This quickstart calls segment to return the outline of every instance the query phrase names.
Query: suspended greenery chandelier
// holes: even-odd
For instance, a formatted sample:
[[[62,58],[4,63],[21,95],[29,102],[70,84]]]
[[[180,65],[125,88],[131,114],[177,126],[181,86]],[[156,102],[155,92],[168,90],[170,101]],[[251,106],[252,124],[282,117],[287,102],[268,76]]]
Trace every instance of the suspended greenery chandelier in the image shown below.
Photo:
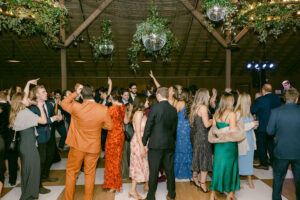
[[[41,35],[43,42],[48,46],[59,46],[60,42],[59,36],[60,26],[67,24],[68,11],[64,6],[53,0],[2,0],[0,3],[0,30],[4,29],[9,30],[19,35],[23,34],[29,36],[36,34]]]

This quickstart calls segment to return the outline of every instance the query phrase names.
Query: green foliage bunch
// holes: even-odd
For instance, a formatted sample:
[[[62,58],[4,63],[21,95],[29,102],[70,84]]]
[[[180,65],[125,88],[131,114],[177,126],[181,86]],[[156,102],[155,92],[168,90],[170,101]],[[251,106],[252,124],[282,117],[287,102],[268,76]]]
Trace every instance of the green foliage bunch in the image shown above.
[[[260,42],[266,42],[268,36],[272,36],[276,38],[285,31],[292,28],[295,32],[300,26],[300,19],[296,14],[300,9],[300,3],[291,1],[287,3],[281,2],[276,2],[270,3],[270,1],[264,1],[262,2],[257,2],[250,5],[247,3],[244,4],[244,8],[237,16],[234,23],[238,23],[242,27],[248,26],[252,28],[258,35]]]
[[[211,8],[215,5],[218,5],[226,9],[224,21],[222,25],[223,34],[225,31],[229,31],[235,35],[237,34],[239,30],[245,27],[249,27],[253,29],[255,33],[257,33],[260,42],[265,42],[270,35],[276,38],[286,30],[291,29],[295,31],[300,27],[300,20],[296,13],[300,10],[300,2],[295,0],[288,0],[284,2],[279,0],[240,0],[236,2],[232,0],[203,0],[202,8],[207,10]],[[214,26],[213,22],[208,21],[208,23]]]
[[[9,30],[19,35],[23,34],[27,36],[38,34],[41,36],[43,41],[46,46],[51,46],[56,47],[60,42],[60,38],[59,34],[60,30],[60,26],[66,25],[68,18],[68,10],[57,2],[53,0],[2,0],[0,3],[0,30],[4,29]]]
[[[97,38],[95,37],[93,37],[93,39],[90,43],[91,46],[93,50],[93,53],[95,61],[97,62],[100,56],[108,57],[106,56],[101,54],[100,47],[100,45],[108,44],[111,45],[111,44],[113,45],[112,37],[111,22],[110,20],[104,20],[101,22],[101,26],[102,36]],[[112,61],[112,54],[111,54],[107,56],[110,56],[111,58],[111,63]]]
[[[152,5],[150,8],[150,15],[144,23],[137,24],[137,31],[133,36],[133,40],[129,49],[128,47],[128,57],[131,71],[132,69],[135,73],[139,66],[138,61],[138,57],[142,52],[149,56],[153,56],[156,60],[161,55],[163,62],[167,62],[171,60],[168,57],[172,50],[178,50],[179,46],[179,42],[178,41],[168,27],[167,28],[168,23],[167,19],[159,17],[156,8]],[[146,49],[142,43],[142,36],[153,34],[152,33],[158,34],[162,33],[166,33],[166,43],[163,48],[157,51],[153,51]]]

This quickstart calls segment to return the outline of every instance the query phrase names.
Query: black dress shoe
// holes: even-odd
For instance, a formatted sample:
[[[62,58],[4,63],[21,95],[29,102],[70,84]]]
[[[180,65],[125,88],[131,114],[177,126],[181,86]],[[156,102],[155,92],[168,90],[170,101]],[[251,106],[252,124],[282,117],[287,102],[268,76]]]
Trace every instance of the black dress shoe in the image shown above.
[[[258,169],[269,170],[269,167],[268,166],[264,166],[260,165],[258,166],[254,166],[254,168]]]
[[[51,192],[51,190],[46,188],[42,186],[41,188],[40,186],[39,193],[42,194],[46,194]]]
[[[166,199],[169,200],[175,200],[175,198],[170,198],[167,194]]]
[[[42,182],[56,182],[60,179],[56,178],[51,178],[50,177],[42,179]]]

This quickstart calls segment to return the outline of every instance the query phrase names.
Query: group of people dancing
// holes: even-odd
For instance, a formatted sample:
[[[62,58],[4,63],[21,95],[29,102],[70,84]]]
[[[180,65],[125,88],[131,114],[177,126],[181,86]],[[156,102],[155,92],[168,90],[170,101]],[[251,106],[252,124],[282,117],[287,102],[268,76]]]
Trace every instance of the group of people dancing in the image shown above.
[[[234,192],[241,189],[240,176],[247,176],[247,183],[250,188],[256,188],[252,180],[254,153],[256,146],[256,137],[254,130],[261,125],[261,117],[258,122],[255,118],[261,114],[256,101],[252,106],[250,94],[240,93],[228,89],[219,95],[216,89],[209,90],[205,88],[197,89],[193,88],[187,89],[177,85],[166,88],[161,86],[151,71],[150,76],[154,84],[148,87],[144,94],[137,93],[137,84],[131,83],[128,89],[113,88],[112,80],[108,77],[108,89],[99,89],[96,93],[91,85],[76,84],[73,93],[69,90],[64,92],[64,97],[59,106],[62,111],[63,115],[57,115],[55,104],[46,105],[47,93],[43,86],[38,85],[38,79],[28,81],[23,92],[15,93],[10,100],[11,108],[7,126],[20,134],[20,142],[19,147],[22,172],[21,176],[22,194],[20,199],[38,199],[42,187],[42,178],[51,181],[49,174],[50,167],[53,160],[53,149],[48,144],[55,136],[48,130],[53,128],[53,122],[58,121],[68,120],[68,134],[64,136],[65,143],[70,146],[66,170],[66,179],[65,200],[74,199],[76,181],[79,171],[83,168],[85,176],[85,190],[84,199],[89,200],[93,198],[95,171],[100,155],[101,149],[105,151],[105,169],[103,189],[109,192],[120,192],[122,185],[122,178],[131,178],[131,187],[127,196],[137,199],[144,199],[137,191],[137,184],[144,183],[144,191],[148,191],[146,199],[154,200],[159,175],[165,174],[167,179],[168,199],[175,199],[176,195],[175,186],[175,179],[186,179],[204,193],[210,192],[210,200],[217,199],[217,191],[221,193],[226,192],[227,200],[236,199]],[[267,83],[262,89],[263,97],[272,91],[271,85]],[[287,100],[297,102],[299,93],[287,90],[287,94],[296,98]],[[0,159],[0,182],[4,183],[1,177],[4,173],[4,159]],[[267,153],[266,147],[262,147],[263,143],[257,143],[262,154]],[[207,182],[208,172],[212,172],[212,179],[209,188]],[[281,199],[281,192],[273,195],[273,199]],[[273,104],[269,109],[279,107],[280,100]],[[259,155],[262,166],[264,155]],[[5,148],[0,136],[1,149]],[[273,129],[269,127],[271,134],[275,134]],[[268,152],[272,161],[272,153]],[[1,106],[0,114],[4,113]],[[31,84],[35,87],[30,90]],[[65,147],[60,145],[61,150]]]

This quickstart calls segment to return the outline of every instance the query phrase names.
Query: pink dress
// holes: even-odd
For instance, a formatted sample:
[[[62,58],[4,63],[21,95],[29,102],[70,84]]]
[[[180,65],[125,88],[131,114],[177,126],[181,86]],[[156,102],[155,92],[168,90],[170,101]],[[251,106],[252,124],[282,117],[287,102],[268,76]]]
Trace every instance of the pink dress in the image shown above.
[[[136,132],[132,138],[130,145],[131,149],[130,162],[130,167],[129,176],[134,180],[137,182],[147,182],[149,178],[149,169],[148,158],[148,154],[146,154],[143,158],[141,155],[141,149],[138,140]],[[142,121],[141,128],[141,137],[142,137],[144,132],[145,122]],[[133,124],[135,130],[135,125],[133,122]]]

